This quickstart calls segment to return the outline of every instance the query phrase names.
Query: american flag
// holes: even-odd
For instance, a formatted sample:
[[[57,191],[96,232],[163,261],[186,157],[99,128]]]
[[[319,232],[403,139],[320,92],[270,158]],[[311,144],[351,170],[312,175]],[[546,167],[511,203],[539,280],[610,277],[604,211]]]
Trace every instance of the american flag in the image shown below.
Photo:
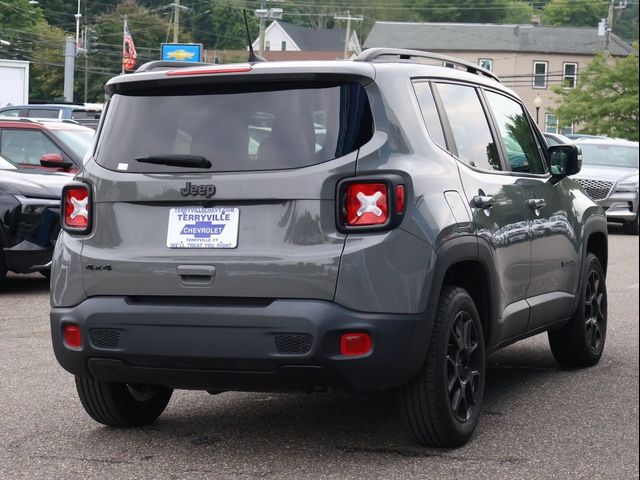
[[[136,66],[137,54],[133,40],[128,27],[128,23],[125,17],[124,28],[123,51],[122,67],[122,71],[125,72],[134,70],[135,66]]]

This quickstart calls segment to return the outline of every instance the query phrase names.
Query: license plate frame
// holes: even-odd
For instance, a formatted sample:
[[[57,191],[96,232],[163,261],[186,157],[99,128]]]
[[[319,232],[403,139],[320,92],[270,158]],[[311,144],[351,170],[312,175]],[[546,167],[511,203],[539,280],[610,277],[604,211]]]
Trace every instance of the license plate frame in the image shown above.
[[[210,208],[200,207],[177,207],[170,209],[167,230],[167,247],[173,249],[232,249],[237,248],[238,242],[239,223],[240,209],[235,207],[214,207]]]

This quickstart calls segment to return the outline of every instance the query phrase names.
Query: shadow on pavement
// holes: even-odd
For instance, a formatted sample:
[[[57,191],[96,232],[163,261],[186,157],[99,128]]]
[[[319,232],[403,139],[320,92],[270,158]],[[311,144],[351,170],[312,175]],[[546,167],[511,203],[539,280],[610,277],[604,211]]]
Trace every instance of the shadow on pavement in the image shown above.
[[[0,287],[0,295],[40,293],[47,292],[49,291],[49,280],[40,274],[36,273],[25,275],[20,275],[9,273]]]

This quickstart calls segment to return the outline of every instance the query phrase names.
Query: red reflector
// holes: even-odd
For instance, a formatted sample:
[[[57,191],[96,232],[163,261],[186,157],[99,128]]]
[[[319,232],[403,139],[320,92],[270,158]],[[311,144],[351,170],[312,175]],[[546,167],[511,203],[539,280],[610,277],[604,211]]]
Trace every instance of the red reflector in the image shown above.
[[[405,189],[404,185],[397,185],[396,188],[396,212],[398,213],[402,213],[404,212],[405,204]]]
[[[78,348],[82,346],[82,342],[80,330],[78,326],[74,325],[65,325],[63,330],[64,342],[67,346],[71,347]]]
[[[251,65],[228,65],[226,66],[206,67],[188,68],[173,70],[166,72],[166,76],[178,76],[201,75],[223,73],[240,73],[252,71]]]
[[[64,189],[64,200],[63,227],[73,231],[86,231],[89,227],[89,212],[90,208],[89,201],[89,189],[85,186],[69,186]]]
[[[389,217],[388,206],[388,195],[386,183],[352,183],[347,186],[346,193],[346,225],[351,226],[378,225],[386,223]]]
[[[364,355],[370,352],[372,347],[372,340],[369,334],[365,333],[345,333],[347,334],[342,334],[340,342],[340,350],[342,355],[351,356],[357,356]]]

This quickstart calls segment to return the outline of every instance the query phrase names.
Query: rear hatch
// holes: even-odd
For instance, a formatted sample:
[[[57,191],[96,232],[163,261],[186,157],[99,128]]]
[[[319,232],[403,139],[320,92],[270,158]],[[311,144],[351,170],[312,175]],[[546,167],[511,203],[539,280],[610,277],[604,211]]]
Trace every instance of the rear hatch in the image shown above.
[[[92,187],[93,226],[83,245],[83,283],[87,295],[248,297],[253,298],[298,298],[333,299],[345,236],[336,230],[336,185],[339,179],[355,174],[358,148],[372,137],[373,123],[363,83],[366,79],[342,79],[315,77],[311,80],[266,79],[255,74],[238,82],[238,76],[192,81],[133,83],[130,90],[121,85],[109,100],[93,159],[86,164],[83,177]]]

